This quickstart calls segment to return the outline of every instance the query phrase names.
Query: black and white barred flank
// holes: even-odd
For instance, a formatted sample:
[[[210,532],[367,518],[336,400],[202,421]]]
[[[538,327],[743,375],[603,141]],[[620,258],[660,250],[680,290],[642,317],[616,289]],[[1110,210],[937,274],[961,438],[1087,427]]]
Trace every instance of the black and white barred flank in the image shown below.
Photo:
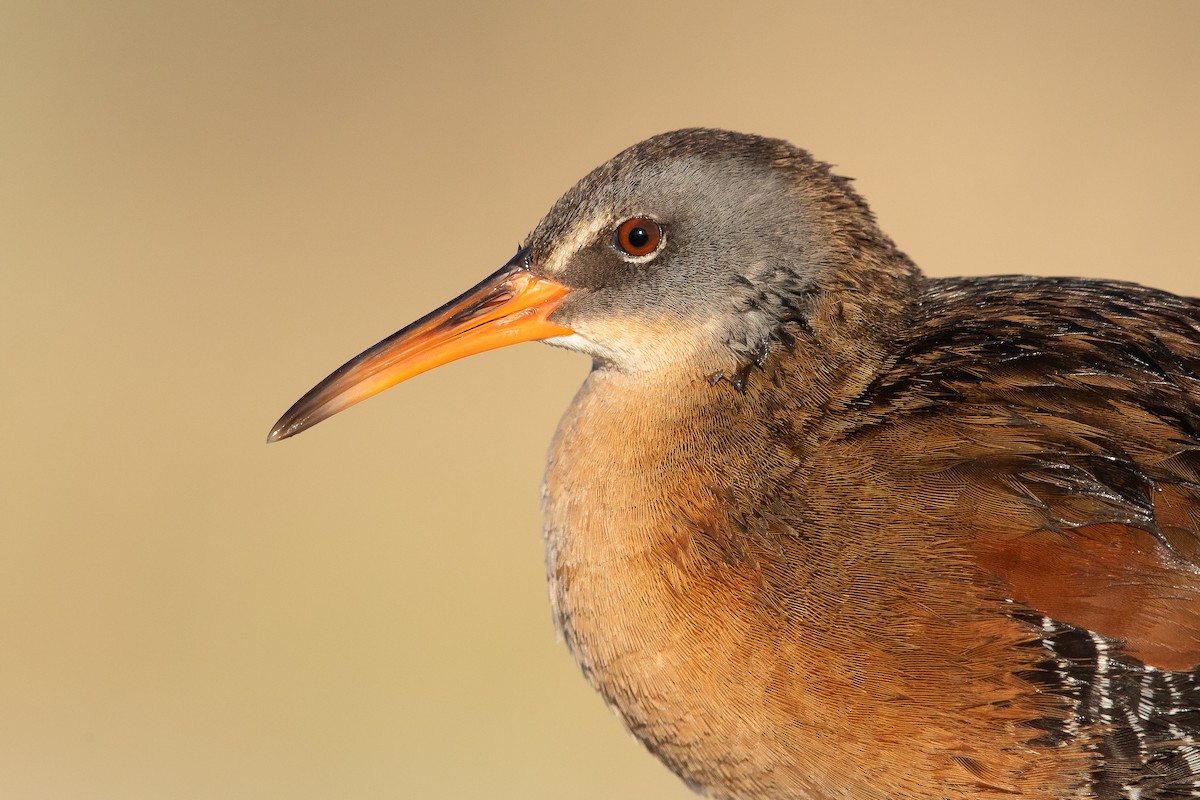
[[[1066,697],[1073,712],[1065,718],[1046,718],[1034,721],[1031,726],[1044,732],[1033,743],[1048,746],[1062,746],[1082,739],[1086,749],[1094,753],[1089,795],[1106,800],[1180,800],[1200,798],[1200,669],[1188,672],[1170,672],[1151,667],[1123,653],[1121,642],[1043,617],[1023,616],[1024,620],[1039,628],[1042,635],[1029,646],[1043,648],[1047,655],[1025,677],[1042,690]]]

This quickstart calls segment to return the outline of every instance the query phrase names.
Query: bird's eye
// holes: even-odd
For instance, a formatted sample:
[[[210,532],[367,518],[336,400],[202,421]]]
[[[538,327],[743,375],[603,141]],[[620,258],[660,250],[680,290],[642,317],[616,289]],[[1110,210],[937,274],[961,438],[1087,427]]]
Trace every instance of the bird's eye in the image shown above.
[[[614,246],[626,255],[634,257],[643,257],[654,253],[659,247],[662,241],[662,226],[656,221],[646,217],[635,217],[622,222],[614,232]]]

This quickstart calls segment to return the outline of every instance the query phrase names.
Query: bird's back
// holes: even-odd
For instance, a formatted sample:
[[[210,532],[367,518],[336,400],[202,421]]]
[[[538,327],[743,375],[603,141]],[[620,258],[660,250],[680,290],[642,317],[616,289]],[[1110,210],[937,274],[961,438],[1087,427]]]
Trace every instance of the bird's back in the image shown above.
[[[1200,796],[1200,457],[1200,302],[1126,283],[1018,277],[928,280],[909,333],[898,345],[895,362],[860,399],[864,425],[849,436],[902,438],[924,456],[922,469],[962,488],[946,517],[970,556],[1016,620],[1028,626],[1037,663],[1020,676],[1039,691],[1065,698],[1066,706],[1035,721],[1037,746],[1086,749],[1092,762],[1082,779],[1085,796],[1167,798]]]

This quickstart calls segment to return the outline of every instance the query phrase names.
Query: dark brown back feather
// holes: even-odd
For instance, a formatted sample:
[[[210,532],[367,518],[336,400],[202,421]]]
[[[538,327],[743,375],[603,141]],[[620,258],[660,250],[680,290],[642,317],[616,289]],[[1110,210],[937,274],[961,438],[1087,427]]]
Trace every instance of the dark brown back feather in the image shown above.
[[[1200,663],[1200,302],[1124,282],[1004,277],[928,281],[919,316],[894,365],[868,392],[863,401],[880,412],[880,421],[903,415],[937,419],[936,436],[957,437],[958,446],[943,448],[951,460],[930,466],[953,470],[980,500],[975,549],[979,563],[1009,587],[1011,598],[1058,621],[1124,641],[1127,653],[1162,669],[1191,669]],[[989,516],[996,494],[1020,500],[1021,513]]]
[[[1072,712],[1030,723],[1046,733],[1038,742],[1051,745],[1077,741],[1096,755],[1089,790],[1094,797],[1182,798],[1200,796],[1200,716],[1197,709],[1200,668],[1200,302],[1131,284],[1085,280],[999,277],[927,281],[920,307],[893,363],[857,401],[865,422],[848,436],[901,437],[927,454],[922,468],[940,483],[956,487],[956,507],[946,512],[947,528],[968,533],[967,551],[1016,619],[1030,626],[1031,644],[1047,654],[1024,678],[1067,701]]]

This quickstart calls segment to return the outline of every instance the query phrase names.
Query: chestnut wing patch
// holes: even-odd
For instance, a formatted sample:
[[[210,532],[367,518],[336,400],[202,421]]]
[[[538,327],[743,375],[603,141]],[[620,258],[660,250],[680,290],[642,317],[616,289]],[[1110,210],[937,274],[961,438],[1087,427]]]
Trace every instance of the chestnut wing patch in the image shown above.
[[[1167,671],[1190,671],[1200,664],[1200,578],[1190,564],[1182,563],[1151,534],[1128,526],[1110,523],[1082,527],[1068,532],[1038,530],[1022,537],[982,539],[976,554],[980,565],[1003,581],[1012,599],[1059,622],[1124,641],[1124,651],[1146,664]]]

